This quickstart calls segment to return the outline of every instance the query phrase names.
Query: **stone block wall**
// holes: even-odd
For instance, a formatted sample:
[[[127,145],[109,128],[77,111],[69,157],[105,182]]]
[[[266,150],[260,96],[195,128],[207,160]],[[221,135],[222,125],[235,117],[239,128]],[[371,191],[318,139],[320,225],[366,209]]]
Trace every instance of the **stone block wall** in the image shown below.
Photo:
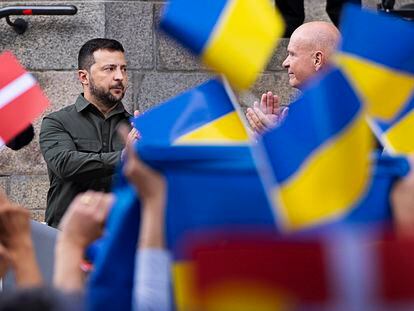
[[[75,1],[67,0],[45,1],[20,1],[0,0],[0,8],[11,5],[60,4],[72,4],[77,6],[79,12],[74,16],[36,16],[24,17],[29,23],[29,29],[22,35],[18,35],[6,23],[5,19],[0,19],[0,51],[11,50],[34,75],[50,100],[51,105],[45,114],[73,103],[81,89],[76,77],[77,53],[82,44],[88,40],[97,37],[107,37],[119,40],[125,46],[129,67],[129,88],[124,102],[130,112],[136,109],[143,111],[209,78],[211,73],[193,57],[171,40],[156,30],[164,1],[145,0],[141,1]],[[46,166],[41,155],[38,142],[39,128],[43,115],[35,123],[35,138],[31,144],[18,152],[14,152],[6,148],[0,150],[0,186],[11,199],[23,205],[31,211],[33,219],[43,221],[46,202],[46,196],[49,185]],[[287,103],[295,92],[288,85],[288,77],[281,65],[286,53],[287,39],[281,41],[268,66],[251,91],[240,95],[241,104],[245,106],[258,99],[263,92],[270,90],[280,95],[283,102]],[[324,1],[316,0],[306,0],[306,20],[329,20],[324,10]],[[376,0],[368,0],[363,3],[369,6],[375,6]],[[405,3],[410,2],[401,0],[396,3]]]

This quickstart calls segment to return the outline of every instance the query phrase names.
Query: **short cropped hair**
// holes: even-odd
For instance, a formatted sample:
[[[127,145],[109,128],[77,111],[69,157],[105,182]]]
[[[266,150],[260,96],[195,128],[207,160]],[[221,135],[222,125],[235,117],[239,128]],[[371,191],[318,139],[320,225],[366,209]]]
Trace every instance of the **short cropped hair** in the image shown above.
[[[82,46],[79,52],[78,59],[78,70],[89,70],[90,68],[95,62],[93,55],[94,52],[98,50],[104,50],[125,52],[123,47],[121,43],[113,39],[100,38],[96,38],[88,41]]]

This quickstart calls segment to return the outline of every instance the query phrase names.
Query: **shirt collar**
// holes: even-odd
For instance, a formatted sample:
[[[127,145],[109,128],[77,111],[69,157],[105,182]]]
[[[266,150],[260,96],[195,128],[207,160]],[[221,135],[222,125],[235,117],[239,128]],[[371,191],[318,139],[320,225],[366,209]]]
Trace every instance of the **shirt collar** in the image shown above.
[[[75,103],[75,106],[78,112],[80,112],[87,108],[89,105],[93,105],[85,99],[83,95],[85,94],[81,93],[78,97]],[[125,109],[121,101],[109,114],[107,117],[108,118],[112,116],[120,113],[124,113],[127,116],[131,115],[125,110]]]
[[[80,112],[86,108],[90,103],[84,98],[83,93],[79,95],[75,103],[75,106],[77,110],[77,112]]]

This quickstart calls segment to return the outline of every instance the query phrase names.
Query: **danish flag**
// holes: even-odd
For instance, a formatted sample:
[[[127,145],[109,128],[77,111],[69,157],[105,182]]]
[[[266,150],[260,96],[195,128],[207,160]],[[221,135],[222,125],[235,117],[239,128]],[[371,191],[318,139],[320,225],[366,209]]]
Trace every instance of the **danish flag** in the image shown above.
[[[12,53],[8,51],[0,54],[0,146],[14,138],[17,134],[23,130],[37,117],[46,109],[49,104],[48,100],[43,93],[39,85],[33,76],[23,68],[17,59]]]

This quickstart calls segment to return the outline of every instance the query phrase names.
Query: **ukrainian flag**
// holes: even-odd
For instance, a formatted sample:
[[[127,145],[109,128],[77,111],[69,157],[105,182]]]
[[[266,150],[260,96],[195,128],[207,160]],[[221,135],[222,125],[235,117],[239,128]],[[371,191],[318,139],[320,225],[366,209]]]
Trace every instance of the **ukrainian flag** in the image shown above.
[[[141,134],[140,144],[144,146],[161,147],[181,146],[188,145],[192,146],[197,145],[246,145],[249,141],[249,136],[239,112],[236,107],[234,97],[229,87],[228,87],[218,79],[212,79],[152,109],[134,120],[134,124]]]
[[[279,38],[283,34],[284,28],[283,20],[271,0],[224,0],[204,1],[182,0],[172,0],[166,5],[161,21],[161,28],[174,38],[201,58],[202,61],[216,71],[225,74],[232,85],[239,89],[247,89],[256,79],[258,74],[263,70],[271,56]]]
[[[291,105],[289,116],[281,126],[264,135],[260,144],[270,164],[269,168],[261,171],[273,173],[264,176],[271,200],[277,208],[277,219],[284,230],[299,230],[334,221],[345,216],[356,207],[369,190],[372,178],[372,168],[370,157],[373,146],[369,128],[365,120],[363,108],[352,88],[339,70],[334,69],[318,80],[313,81],[300,99]]]
[[[414,105],[414,25],[409,22],[393,17],[361,10],[349,5],[344,11],[341,28],[343,35],[343,41],[340,49],[335,58],[335,63],[345,74],[367,108],[374,131],[389,152],[400,154],[406,154],[414,152],[414,113],[413,109]]]

